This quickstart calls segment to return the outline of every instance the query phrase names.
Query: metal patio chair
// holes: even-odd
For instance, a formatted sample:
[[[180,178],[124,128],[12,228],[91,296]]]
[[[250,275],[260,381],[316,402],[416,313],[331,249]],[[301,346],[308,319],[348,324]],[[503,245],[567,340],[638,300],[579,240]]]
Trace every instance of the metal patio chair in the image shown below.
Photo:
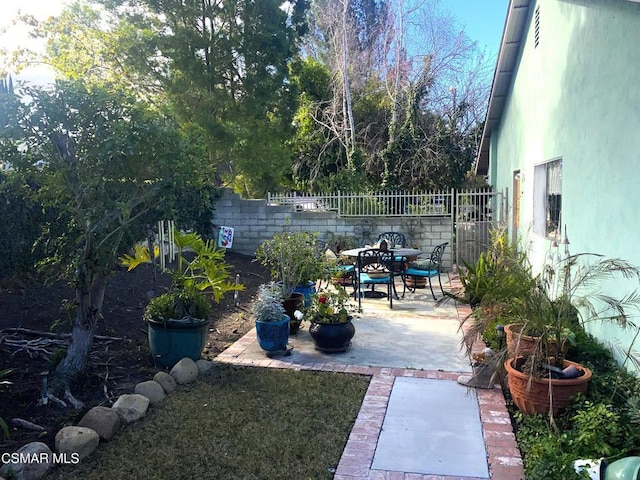
[[[404,234],[397,232],[386,232],[379,234],[377,240],[377,244],[383,240],[387,241],[388,248],[392,249],[393,248],[398,245],[403,246],[401,247],[406,247],[406,238]]]
[[[391,251],[373,248],[363,250],[358,253],[353,279],[354,283],[354,294],[358,299],[359,307],[361,307],[361,299],[364,294],[363,286],[387,285],[387,297],[389,301],[390,308],[393,308],[394,286],[393,288],[394,278],[393,272],[394,266],[394,257]]]
[[[411,267],[406,269],[402,274],[402,278],[404,286],[403,291],[403,297],[406,289],[415,292],[416,287],[414,285],[413,289],[407,285],[406,280],[408,276],[427,278],[429,283],[429,287],[434,300],[437,300],[432,285],[432,278],[437,276],[440,288],[444,297],[445,294],[441,283],[442,261],[443,255],[448,242],[446,242],[436,246],[430,254],[424,267]]]

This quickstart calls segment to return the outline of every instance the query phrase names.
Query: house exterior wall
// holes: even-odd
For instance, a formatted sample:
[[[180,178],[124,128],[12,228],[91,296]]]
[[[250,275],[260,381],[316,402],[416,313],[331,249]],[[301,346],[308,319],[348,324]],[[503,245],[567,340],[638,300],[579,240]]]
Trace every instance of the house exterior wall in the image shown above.
[[[640,205],[640,34],[640,4],[621,0],[536,0],[532,5],[518,65],[500,124],[491,134],[489,181],[498,189],[513,186],[513,171],[520,170],[523,174],[520,216],[521,222],[520,235],[530,243],[532,263],[540,268],[551,241],[532,232],[534,165],[558,158],[563,159],[562,222],[567,226],[571,253],[591,252],[624,259],[640,266],[640,250],[637,239]],[[631,333],[594,324],[589,327],[602,340],[615,342],[630,337]],[[534,11],[540,6],[540,43],[534,48]],[[605,285],[611,293],[619,292],[622,285]]]
[[[450,242],[443,257],[443,270],[448,271],[452,266],[452,235],[453,229],[451,216],[437,216],[404,218],[400,217],[338,217],[335,212],[298,211],[292,206],[268,206],[266,200],[245,199],[228,189],[221,189],[221,197],[217,200],[212,223],[217,227],[223,226],[234,227],[234,238],[231,250],[248,255],[254,255],[259,245],[265,240],[286,228],[292,231],[306,230],[319,233],[320,240],[327,241],[331,234],[353,236],[360,244],[373,243],[381,232],[394,231],[403,233],[411,246],[415,246],[427,254],[438,244]]]

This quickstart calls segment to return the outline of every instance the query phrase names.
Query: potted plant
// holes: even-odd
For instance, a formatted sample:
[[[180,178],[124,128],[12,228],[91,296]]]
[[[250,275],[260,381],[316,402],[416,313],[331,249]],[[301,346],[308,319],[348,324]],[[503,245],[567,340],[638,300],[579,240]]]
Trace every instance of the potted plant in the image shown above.
[[[232,283],[228,265],[224,260],[225,250],[216,248],[213,242],[204,240],[196,233],[182,233],[175,229],[174,240],[178,251],[176,268],[169,272],[173,281],[168,291],[150,300],[145,309],[143,317],[148,326],[148,337],[154,362],[157,366],[170,368],[184,357],[199,359],[206,342],[210,321],[208,317],[212,307],[212,300],[218,304],[227,292],[238,290],[243,290],[243,286]],[[150,261],[151,257],[147,247],[136,246],[134,256],[126,255],[120,260],[130,270],[141,264]],[[187,249],[194,253],[188,257],[184,255]]]
[[[351,344],[351,340],[355,334],[355,328],[352,322],[352,316],[358,309],[351,301],[351,297],[342,286],[337,286],[335,290],[322,291],[312,296],[312,302],[305,312],[304,318],[310,322],[309,332],[314,342],[315,349],[324,352],[344,352]]]
[[[272,279],[280,281],[283,291],[283,296],[287,313],[290,317],[291,333],[296,333],[300,323],[293,315],[296,310],[302,310],[311,303],[311,296],[315,291],[315,282],[325,274],[326,268],[325,258],[318,241],[318,234],[307,231],[292,232],[286,231],[274,234],[272,238],[264,241],[258,248],[256,252],[256,260],[270,269]],[[295,293],[302,294],[302,301],[300,296]]]
[[[488,325],[503,324],[508,343],[500,354],[506,358],[503,364],[507,374],[508,386],[517,407],[525,413],[555,413],[570,402],[577,392],[585,393],[592,374],[588,368],[567,359],[576,331],[591,321],[611,321],[625,327],[629,322],[629,307],[637,307],[638,298],[635,293],[615,297],[596,290],[599,281],[616,277],[640,279],[638,268],[622,260],[605,258],[599,255],[584,253],[570,256],[567,250],[562,254],[552,248],[540,274],[534,275],[526,256],[516,242],[511,242],[502,235],[494,241],[466,280],[472,291],[463,296],[476,301],[477,307],[468,319],[471,323],[464,336],[465,345],[470,348],[477,335],[484,332]]]
[[[529,414],[550,412],[555,415],[560,408],[566,407],[577,393],[585,393],[592,373],[588,368],[567,359],[570,354],[570,346],[575,337],[574,331],[592,321],[613,322],[625,328],[629,322],[629,307],[637,308],[637,294],[614,296],[596,290],[599,281],[616,277],[640,279],[640,271],[634,266],[622,260],[605,258],[598,255],[582,253],[559,258],[546,264],[541,274],[536,277],[532,287],[524,296],[507,301],[504,310],[511,322],[517,324],[513,345],[506,346],[512,352],[503,365],[508,374],[508,386],[515,403],[522,412]],[[532,343],[524,347],[525,337],[531,337]],[[506,326],[507,335],[513,327]]]
[[[255,317],[256,331],[258,342],[261,348],[266,351],[268,355],[286,350],[289,336],[289,324],[290,318],[285,312],[283,305],[282,289],[274,282],[270,282],[259,286],[256,300],[252,307],[252,312]]]

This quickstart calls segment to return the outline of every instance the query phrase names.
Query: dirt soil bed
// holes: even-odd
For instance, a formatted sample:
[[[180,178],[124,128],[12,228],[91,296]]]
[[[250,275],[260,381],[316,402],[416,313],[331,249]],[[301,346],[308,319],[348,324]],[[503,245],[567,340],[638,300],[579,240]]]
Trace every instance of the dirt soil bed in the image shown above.
[[[11,427],[10,440],[0,435],[0,453],[14,451],[30,441],[43,441],[53,449],[55,434],[63,425],[76,423],[89,408],[98,405],[110,406],[122,393],[131,393],[136,383],[150,379],[157,370],[153,365],[147,341],[147,329],[141,318],[148,299],[164,291],[169,284],[169,276],[155,272],[152,265],[144,265],[130,272],[119,268],[110,280],[106,291],[103,310],[103,320],[99,322],[96,334],[108,338],[95,341],[86,376],[73,387],[72,391],[77,398],[85,403],[86,409],[80,411],[62,408],[51,404],[44,406],[40,403],[44,372],[50,371],[64,352],[64,338],[28,333],[25,329],[58,334],[70,333],[69,319],[74,298],[72,291],[65,284],[45,285],[14,281],[0,284],[0,371],[9,368],[15,369],[8,379],[13,383],[0,392],[0,418],[4,418]],[[232,292],[215,306],[211,316],[212,321],[204,357],[213,358],[253,327],[253,321],[249,311],[250,305],[259,284],[269,280],[269,273],[250,257],[227,251],[226,257],[234,276],[238,274],[246,289],[238,293],[237,302]],[[19,418],[43,427],[44,431],[35,431],[17,427],[10,419]],[[28,341],[31,349],[23,348]]]

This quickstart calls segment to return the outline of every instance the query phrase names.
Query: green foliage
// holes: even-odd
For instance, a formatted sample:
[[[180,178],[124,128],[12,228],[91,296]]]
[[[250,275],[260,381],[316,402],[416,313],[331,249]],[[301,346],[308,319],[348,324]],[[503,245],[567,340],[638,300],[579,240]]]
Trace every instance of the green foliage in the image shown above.
[[[621,429],[619,424],[620,420],[618,413],[610,406],[603,404],[595,404],[589,401],[585,401],[579,410],[572,418],[574,430],[577,434],[571,438],[571,442],[576,444],[577,453],[582,459],[587,455],[593,455],[588,458],[597,458],[609,456],[613,454],[614,450],[611,445],[619,444],[621,433]]]
[[[282,288],[278,286],[274,281],[269,283],[260,285],[258,289],[257,299],[252,306],[252,312],[255,316],[257,320],[264,322],[277,322],[282,321],[285,311],[283,304],[283,297]]]
[[[96,328],[107,280],[117,257],[131,245],[146,237],[147,228],[158,220],[186,216],[193,225],[203,222],[202,203],[211,208],[212,192],[210,188],[211,170],[200,161],[202,151],[197,129],[180,128],[172,118],[140,101],[139,97],[106,83],[88,86],[78,81],[58,81],[53,89],[24,88],[25,102],[17,97],[3,104],[1,124],[8,126],[0,132],[0,149],[4,154],[3,160],[12,167],[30,201],[44,212],[44,221],[39,222],[40,236],[35,245],[43,253],[39,265],[56,276],[72,279],[76,292],[77,310],[72,324],[73,332],[81,335]],[[90,342],[73,343],[55,369],[51,384],[56,390],[64,390],[67,382],[81,374],[89,354]]]
[[[38,250],[34,250],[34,246],[40,235],[41,225],[47,221],[53,221],[54,217],[45,213],[30,197],[28,191],[29,187],[24,185],[19,177],[13,172],[0,172],[0,249],[3,253],[0,257],[0,277],[6,278],[32,271],[35,263],[42,258]]]
[[[278,232],[270,239],[264,241],[258,248],[256,252],[256,259],[263,265],[269,268],[273,279],[280,279],[283,283],[284,297],[288,299],[296,285],[305,285],[310,281],[315,281],[324,275],[326,267],[324,254],[318,240],[318,234],[307,231],[292,232],[291,231]]]
[[[225,251],[216,247],[212,240],[205,241],[198,233],[183,233],[176,229],[174,233],[174,242],[178,249],[177,264],[176,269],[170,272],[173,279],[173,284],[170,292],[161,295],[151,300],[145,311],[145,319],[149,320],[164,321],[171,319],[180,319],[185,317],[206,318],[211,308],[210,302],[203,292],[210,293],[217,304],[226,293],[243,289],[244,285],[236,285],[230,281],[229,265],[224,261]],[[121,264],[131,270],[151,259],[151,255],[146,247],[137,245],[133,256],[128,254],[120,257]],[[190,260],[185,254],[186,250],[193,251],[195,255]]]
[[[321,291],[313,295],[311,305],[306,309],[304,318],[310,322],[326,324],[343,323],[347,322],[349,319],[359,309],[351,302],[351,295],[342,286],[336,286],[335,291],[331,290]]]
[[[573,471],[572,462],[579,458],[614,458],[622,456],[639,454],[640,434],[637,423],[640,403],[640,378],[618,367],[609,349],[581,329],[576,329],[577,344],[571,351],[573,359],[588,366],[594,371],[587,397],[581,397],[555,417],[555,424],[550,424],[546,416],[523,415],[511,407],[518,444],[523,455],[526,477],[531,480],[562,479],[571,480],[581,478]]]
[[[178,290],[165,293],[151,299],[144,312],[144,319],[148,321],[165,322],[172,319],[181,319],[187,317],[199,319],[207,318],[211,309],[211,303],[207,297],[192,290]]]
[[[40,223],[41,237],[36,246],[44,252],[43,265],[63,265],[57,272],[72,273],[81,260],[88,267],[106,273],[125,246],[145,237],[147,226],[162,218],[172,217],[173,206],[182,203],[182,212],[186,211],[183,192],[208,177],[207,170],[196,163],[193,139],[182,135],[176,124],[159,112],[151,110],[125,92],[98,87],[88,88],[79,82],[58,82],[53,90],[30,88],[24,92],[32,99],[30,105],[16,103],[8,121],[11,127],[0,136],[0,145],[9,153],[4,157],[24,184],[23,193],[48,216]]]

